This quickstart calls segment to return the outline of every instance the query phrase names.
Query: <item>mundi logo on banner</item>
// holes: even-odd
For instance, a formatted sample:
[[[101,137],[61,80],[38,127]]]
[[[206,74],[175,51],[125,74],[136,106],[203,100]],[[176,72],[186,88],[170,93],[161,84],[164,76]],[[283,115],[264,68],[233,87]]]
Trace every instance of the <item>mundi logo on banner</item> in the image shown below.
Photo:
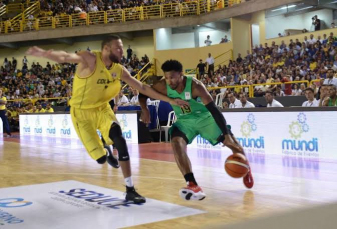
[[[122,134],[125,139],[131,139],[132,137],[132,133],[130,129],[127,132],[128,122],[127,117],[124,113],[122,117],[122,118],[119,122],[120,125],[122,130]]]
[[[30,133],[31,129],[30,131],[29,119],[28,121],[28,117],[26,114],[24,121],[23,132],[26,133]]]
[[[300,113],[297,115],[297,119],[296,121],[292,121],[289,125],[289,129],[290,139],[283,139],[282,142],[282,152],[285,154],[295,155],[314,156],[318,156],[319,149],[318,146],[318,139],[319,138],[310,136],[309,139],[302,139],[306,136],[307,136],[310,131],[310,127],[307,121],[307,117],[304,113]]]
[[[55,125],[53,118],[53,114],[52,116],[51,114],[48,120],[48,128],[46,129],[46,133],[51,135],[55,135],[56,134],[56,130]]]
[[[64,115],[64,117],[62,121],[62,127],[60,131],[61,136],[71,136],[71,132],[68,120],[68,115]]]
[[[249,113],[247,117],[247,120],[242,123],[241,126],[240,131],[242,135],[242,138],[238,137],[237,139],[241,145],[245,148],[258,149],[264,149],[265,147],[264,137],[262,136],[252,137],[258,135],[256,134],[255,134],[258,128],[257,124],[255,122],[255,118],[254,114],[250,113]]]
[[[43,133],[43,130],[42,129],[39,115],[37,115],[36,118],[35,122],[35,126],[34,130],[35,134],[39,134],[39,135]]]

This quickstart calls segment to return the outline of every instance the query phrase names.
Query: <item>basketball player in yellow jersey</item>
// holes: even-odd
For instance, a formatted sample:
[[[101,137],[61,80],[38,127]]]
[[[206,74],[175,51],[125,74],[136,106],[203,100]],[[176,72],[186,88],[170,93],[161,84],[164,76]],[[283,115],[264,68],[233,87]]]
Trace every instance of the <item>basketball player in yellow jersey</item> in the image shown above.
[[[71,102],[71,115],[74,126],[78,135],[90,156],[100,164],[106,163],[107,157],[107,153],[104,148],[102,142],[97,134],[96,130],[99,129],[107,145],[114,144],[118,151],[119,160],[122,170],[126,185],[126,200],[136,203],[142,203],[146,202],[145,198],[140,195],[135,191],[131,175],[131,169],[128,150],[125,140],[122,135],[122,131],[108,102],[113,98],[118,95],[121,87],[121,80],[127,83],[133,88],[150,97],[168,102],[174,105],[184,105],[187,103],[177,99],[173,100],[164,95],[158,93],[150,87],[143,84],[131,76],[129,72],[120,64],[123,53],[123,44],[121,40],[118,36],[110,36],[103,40],[101,47],[102,50],[94,52],[86,51],[75,54],[67,53],[63,51],[45,50],[35,47],[30,48],[26,54],[40,57],[44,57],[59,63],[78,63],[77,69],[75,74]]]

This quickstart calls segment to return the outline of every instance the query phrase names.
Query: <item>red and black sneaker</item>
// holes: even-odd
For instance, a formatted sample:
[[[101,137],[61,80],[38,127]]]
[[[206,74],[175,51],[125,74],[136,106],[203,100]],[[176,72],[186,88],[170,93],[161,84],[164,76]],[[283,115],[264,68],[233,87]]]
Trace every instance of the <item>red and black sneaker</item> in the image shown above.
[[[246,188],[251,189],[254,185],[254,180],[251,172],[251,168],[250,167],[248,174],[247,172],[246,176],[243,177],[243,182],[246,187]]]
[[[192,182],[187,182],[187,187],[183,188],[179,191],[180,196],[185,200],[202,200],[206,198],[206,195],[201,188],[197,185],[196,185]]]

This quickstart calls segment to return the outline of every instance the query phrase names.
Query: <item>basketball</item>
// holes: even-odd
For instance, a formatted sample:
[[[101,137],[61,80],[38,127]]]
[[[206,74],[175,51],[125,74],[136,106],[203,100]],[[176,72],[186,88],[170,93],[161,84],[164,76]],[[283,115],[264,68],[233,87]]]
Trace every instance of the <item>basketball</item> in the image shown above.
[[[230,176],[234,178],[241,178],[245,176],[249,171],[249,167],[248,162],[245,156],[241,154],[237,153],[231,155],[226,159],[225,166],[225,170],[229,176]]]

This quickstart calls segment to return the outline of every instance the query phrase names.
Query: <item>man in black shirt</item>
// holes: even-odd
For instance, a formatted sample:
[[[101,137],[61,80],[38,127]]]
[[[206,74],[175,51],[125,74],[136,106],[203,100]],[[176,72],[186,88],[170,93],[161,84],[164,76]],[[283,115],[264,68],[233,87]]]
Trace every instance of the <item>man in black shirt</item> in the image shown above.
[[[239,52],[238,57],[236,60],[238,63],[241,63],[243,59],[242,58],[240,53]]]
[[[132,52],[133,52],[129,44],[127,51],[127,58],[128,62],[129,62],[132,56]]]
[[[197,78],[199,81],[201,78],[201,76],[205,74],[205,70],[206,66],[205,63],[202,62],[202,58],[201,60],[200,58],[199,63],[197,66],[198,71]]]
[[[313,18],[313,23],[315,27],[315,31],[321,30],[320,29],[321,25],[320,18],[319,20],[317,15],[316,14]]]

